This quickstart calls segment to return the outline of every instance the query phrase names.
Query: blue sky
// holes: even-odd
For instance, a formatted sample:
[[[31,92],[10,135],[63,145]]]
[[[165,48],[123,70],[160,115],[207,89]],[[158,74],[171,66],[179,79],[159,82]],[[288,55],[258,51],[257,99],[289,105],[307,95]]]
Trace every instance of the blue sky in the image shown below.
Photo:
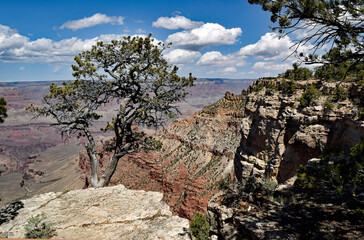
[[[253,78],[265,76],[274,76],[290,67],[294,61],[292,57],[284,61],[291,51],[289,48],[292,44],[292,36],[279,39],[277,35],[270,30],[269,14],[265,13],[257,6],[250,5],[247,0],[226,0],[222,1],[202,0],[167,1],[163,0],[148,1],[144,0],[135,1],[113,0],[89,0],[85,1],[81,0],[2,0],[0,4],[1,13],[0,18],[0,81],[55,80],[67,80],[72,79],[71,65],[73,61],[73,57],[82,51],[86,50],[99,40],[108,41],[121,38],[125,35],[146,35],[151,32],[153,37],[164,42],[172,42],[172,47],[163,54],[170,63],[179,66],[181,75],[186,75],[191,71],[195,77]]]

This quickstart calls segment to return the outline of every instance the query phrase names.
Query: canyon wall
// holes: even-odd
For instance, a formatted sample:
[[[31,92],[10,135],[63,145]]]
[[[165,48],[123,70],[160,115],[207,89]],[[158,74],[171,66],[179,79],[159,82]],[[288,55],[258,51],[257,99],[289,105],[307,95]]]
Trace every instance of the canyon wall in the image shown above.
[[[335,102],[329,107],[327,103],[333,96],[340,83],[328,83],[317,80],[297,81],[295,93],[285,94],[279,91],[268,92],[268,86],[273,80],[257,80],[245,93],[246,101],[244,109],[244,115],[241,121],[242,127],[240,144],[234,159],[236,178],[241,181],[250,176],[267,177],[282,183],[286,182],[293,183],[297,168],[301,165],[305,165],[310,159],[319,157],[325,150],[333,148],[340,149],[348,153],[351,147],[358,143],[364,135],[364,122],[359,120],[358,108],[348,99]],[[300,106],[299,101],[308,85],[314,85],[322,94],[314,103],[306,107]],[[350,98],[359,101],[364,95],[364,89],[354,83],[342,83],[341,86],[350,94]],[[282,78],[273,81],[277,86],[283,82]],[[257,92],[258,84],[261,89]]]
[[[305,165],[310,159],[319,157],[326,148],[338,147],[347,152],[364,136],[363,122],[358,120],[358,110],[348,99],[332,103],[334,104],[329,110],[325,105],[326,100],[333,95],[338,83],[324,83],[317,80],[301,81],[296,82],[295,93],[287,94],[277,90],[268,91],[272,82],[278,87],[282,83],[282,79],[269,80],[265,79],[260,79],[239,94],[227,92],[224,97],[215,103],[205,107],[199,112],[190,117],[175,122],[164,128],[159,130],[154,134],[163,144],[162,150],[158,152],[142,152],[124,157],[120,162],[111,184],[120,182],[133,189],[142,189],[160,191],[164,193],[163,199],[176,214],[191,219],[196,211],[205,212],[210,198],[223,186],[237,181],[242,183],[251,176],[271,179],[280,183],[293,183],[296,173],[296,169],[301,165]],[[309,85],[314,85],[323,93],[312,105],[304,108],[299,105],[298,100]],[[352,84],[342,84],[353,98],[364,96],[362,88]],[[88,160],[84,153],[80,155],[79,167],[87,172],[84,176],[85,182],[89,183],[88,177],[89,173]],[[100,167],[105,167],[110,155],[99,148],[104,160],[100,162]]]
[[[237,116],[235,109],[240,109],[244,103],[242,99],[229,99],[228,94],[216,103],[205,108],[192,116],[180,121],[176,121],[168,126],[157,131],[154,136],[164,144],[159,152],[140,152],[123,157],[119,162],[117,169],[112,179],[111,184],[123,183],[127,188],[160,191],[164,193],[163,200],[170,206],[172,211],[180,216],[191,219],[196,211],[205,212],[208,201],[213,194],[223,183],[233,179],[233,161],[235,153],[240,141],[240,120]],[[90,185],[89,176],[90,172],[89,159],[83,150],[79,158],[79,167],[84,173],[85,188]],[[104,170],[112,153],[104,151],[101,144],[98,149],[99,156],[101,156],[100,167]]]

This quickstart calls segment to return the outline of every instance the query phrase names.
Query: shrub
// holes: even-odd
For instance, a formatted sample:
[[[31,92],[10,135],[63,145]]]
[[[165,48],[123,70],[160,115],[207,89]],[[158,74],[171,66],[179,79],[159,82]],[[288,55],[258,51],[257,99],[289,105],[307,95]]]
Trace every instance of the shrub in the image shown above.
[[[29,218],[24,228],[26,232],[25,235],[26,238],[37,239],[46,239],[50,238],[55,235],[55,229],[53,228],[51,223],[49,223],[45,222],[46,218],[45,214],[42,211],[42,214],[39,214],[34,217]]]
[[[269,96],[272,96],[277,89],[278,89],[277,85],[273,82],[269,82],[266,86],[266,90],[265,94]]]
[[[309,194],[313,194],[319,192],[323,193],[330,192],[335,192],[339,195],[346,194],[350,196],[354,196],[361,201],[364,201],[364,139],[363,139],[351,149],[349,156],[344,156],[344,152],[331,150],[324,156],[322,156],[320,161],[305,167],[301,166],[297,171],[297,178],[294,184],[303,188]]]
[[[273,195],[274,192],[278,186],[278,184],[274,181],[268,180],[270,179],[265,179],[265,180],[262,185],[262,191],[264,195],[268,195],[269,196]]]
[[[207,220],[205,215],[198,212],[196,212],[192,221],[191,219],[190,225],[190,229],[193,236],[198,240],[207,240],[209,236],[209,232],[210,226]]]
[[[293,66],[293,69],[287,69],[285,73],[277,75],[280,77],[282,77],[293,80],[306,80],[312,77],[313,73],[312,71],[307,68],[302,67],[298,67],[298,65],[299,64],[295,63],[291,66]]]
[[[327,98],[325,102],[324,103],[324,109],[326,113],[330,111],[334,108],[334,104],[331,102],[331,98]]]
[[[279,86],[278,89],[278,90],[284,94],[294,94],[296,91],[295,87],[295,83],[293,82],[289,82],[289,84],[286,80],[282,80],[282,81]]]
[[[262,90],[264,87],[263,83],[259,83],[254,87],[253,91],[256,92],[258,92]]]
[[[349,95],[347,91],[341,86],[340,86],[336,89],[335,94],[335,100],[338,101],[342,101],[348,98]]]
[[[305,107],[309,106],[317,99],[321,96],[321,92],[318,90],[317,90],[315,86],[311,85],[310,86],[309,85],[304,93],[303,93],[302,97],[298,99],[298,103],[299,102],[301,107]]]

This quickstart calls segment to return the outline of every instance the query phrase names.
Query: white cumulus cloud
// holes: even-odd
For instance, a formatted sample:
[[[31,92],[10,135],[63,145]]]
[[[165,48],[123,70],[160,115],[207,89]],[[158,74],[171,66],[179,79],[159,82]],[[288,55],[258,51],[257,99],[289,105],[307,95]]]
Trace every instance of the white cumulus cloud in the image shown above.
[[[197,65],[204,66],[225,67],[230,66],[236,66],[240,67],[245,65],[244,58],[236,54],[232,54],[224,55],[221,52],[217,51],[210,51],[201,56],[202,57],[198,60]]]
[[[237,69],[234,67],[229,67],[225,68],[221,71],[224,73],[233,73],[237,72]]]
[[[159,28],[164,28],[172,30],[178,29],[180,28],[185,29],[189,29],[196,28],[202,25],[203,23],[204,22],[194,21],[193,21],[183,16],[177,16],[173,17],[161,17],[156,20],[158,21],[153,22],[152,26]]]
[[[289,56],[293,49],[289,48],[294,44],[287,35],[282,38],[278,38],[280,37],[275,33],[266,33],[259,41],[253,44],[248,45],[240,49],[239,54],[245,56],[253,56],[258,58],[262,58],[266,60],[270,60],[274,59],[285,58]]]
[[[280,71],[284,71],[292,67],[287,63],[282,64],[278,64],[273,62],[257,62],[253,65],[253,69],[256,70],[267,70]]]
[[[202,55],[201,54],[200,52],[187,50],[181,49],[175,49],[166,54],[165,57],[168,62],[174,64],[180,64],[193,63],[194,59],[198,58]]]
[[[237,42],[237,37],[242,34],[242,30],[239,28],[235,28],[227,29],[219,24],[215,23],[206,23],[198,28],[187,30],[169,35],[166,41],[169,43],[171,42],[173,45],[183,49],[197,51],[209,46],[220,45],[231,45]]]
[[[210,51],[212,52],[207,52],[198,60],[197,65],[208,66],[223,66],[231,64],[231,61],[232,59],[228,57],[221,54],[221,52],[217,51]]]
[[[97,13],[90,17],[84,17],[83,19],[75,20],[71,20],[64,23],[60,28],[60,29],[64,29],[66,28],[71,29],[75,31],[79,29],[91,27],[102,24],[108,23],[120,25],[124,25],[123,24],[124,17],[120,16],[108,16],[104,14],[98,13]]]
[[[10,27],[6,26],[0,24],[0,54],[7,49],[21,47],[24,43],[28,41],[28,38],[19,34],[18,33],[15,29],[11,29]]]
[[[15,30],[3,25],[0,25],[0,61],[11,62],[38,62],[42,63],[46,62],[63,63],[69,63],[73,61],[73,57],[82,51],[88,50],[99,41],[109,42],[114,39],[122,40],[123,35],[110,34],[108,35],[101,35],[95,38],[82,40],[78,38],[74,37],[57,41],[45,38],[42,38],[32,41],[27,37],[21,35]]]

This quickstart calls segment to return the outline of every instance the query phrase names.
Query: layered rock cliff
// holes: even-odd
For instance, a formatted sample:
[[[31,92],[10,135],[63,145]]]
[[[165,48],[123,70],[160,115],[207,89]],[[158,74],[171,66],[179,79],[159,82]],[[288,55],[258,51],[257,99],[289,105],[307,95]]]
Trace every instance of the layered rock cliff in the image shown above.
[[[121,183],[130,188],[159,191],[164,193],[163,200],[170,206],[172,211],[180,216],[191,219],[196,211],[205,212],[208,201],[221,183],[233,178],[233,159],[240,140],[240,120],[236,111],[244,104],[244,100],[240,98],[234,99],[232,94],[226,94],[226,96],[213,105],[206,107],[200,112],[183,120],[175,122],[163,129],[158,130],[154,135],[163,142],[163,148],[158,152],[142,152],[123,157],[119,162],[117,169],[112,179],[111,184]],[[83,177],[88,187],[89,182],[88,178],[90,170],[88,157],[81,151],[79,159],[79,166],[85,173]],[[101,157],[100,168],[104,169],[111,155],[100,146],[98,152]]]
[[[287,181],[293,183],[297,168],[301,165],[305,165],[310,159],[319,157],[324,150],[332,147],[339,148],[347,153],[364,135],[364,122],[359,119],[358,107],[354,105],[352,100],[345,99],[335,102],[330,102],[334,95],[340,83],[328,83],[317,80],[297,81],[295,85],[295,92],[289,94],[282,91],[272,89],[272,84],[279,87],[282,83],[283,79],[271,80],[257,80],[243,95],[246,96],[246,103],[243,110],[244,114],[241,120],[242,127],[240,144],[237,150],[234,161],[236,176],[240,182],[250,176],[265,176],[282,183]],[[363,87],[353,83],[342,83],[341,85],[351,99],[358,101],[363,101],[364,91]],[[298,102],[309,85],[318,89],[323,94],[308,106],[304,107]]]
[[[316,80],[300,81],[294,83],[294,91],[289,90],[293,85],[290,81],[286,82],[281,79],[260,79],[237,95],[227,92],[223,98],[190,117],[173,123],[165,128],[157,131],[155,135],[164,143],[161,152],[143,152],[125,157],[120,162],[112,182],[120,182],[134,189],[152,189],[164,193],[164,200],[174,212],[184,217],[191,219],[196,211],[205,212],[209,200],[222,185],[236,181],[243,183],[251,176],[258,178],[267,178],[282,183],[293,183],[298,167],[307,163],[310,159],[319,157],[324,149],[337,146],[346,152],[364,136],[363,122],[359,118],[359,111],[352,100],[345,99],[336,101],[332,100],[339,83],[327,83]],[[310,85],[315,86],[322,94],[307,107],[300,106],[299,100]],[[350,98],[360,102],[364,96],[363,88],[355,84],[341,83]],[[80,167],[87,171],[87,156],[80,154]],[[100,151],[104,159],[99,166],[105,166],[108,160],[108,153]]]
[[[126,189],[122,184],[117,186],[97,189],[92,188],[83,190],[65,191],[57,193],[52,192],[40,195],[23,201],[23,208],[20,209],[13,220],[8,220],[0,225],[0,237],[13,238],[23,238],[25,234],[24,227],[28,219],[42,213],[46,216],[46,223],[51,223],[56,235],[52,238],[61,239],[161,239],[191,239],[188,232],[188,220],[175,216],[173,216],[167,205],[161,201],[163,196],[161,193],[153,192],[138,191]]]
[[[234,164],[235,176],[240,184],[213,199],[208,205],[208,215],[211,226],[211,232],[222,239],[360,239],[363,235],[363,218],[360,211],[352,207],[356,195],[352,192],[350,196],[332,194],[318,198],[311,197],[288,185],[282,185],[277,189],[274,182],[291,184],[295,181],[297,167],[317,160],[328,149],[342,150],[347,156],[350,149],[364,137],[364,124],[362,110],[364,102],[364,87],[354,83],[330,83],[314,80],[290,82],[280,79],[260,79],[242,93],[241,97],[246,99],[241,120],[241,140],[234,158]],[[285,91],[281,91],[283,85],[292,89]],[[310,105],[303,101],[310,99]],[[311,97],[307,98],[310,90]]]

